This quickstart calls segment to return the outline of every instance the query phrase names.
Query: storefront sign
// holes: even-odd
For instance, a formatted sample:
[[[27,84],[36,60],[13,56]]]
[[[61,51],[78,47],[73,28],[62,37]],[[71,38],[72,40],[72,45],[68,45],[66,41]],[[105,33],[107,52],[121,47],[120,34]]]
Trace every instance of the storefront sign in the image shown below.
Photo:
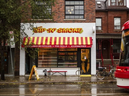
[[[37,72],[36,66],[34,64],[31,70],[30,76],[29,77],[29,81],[32,77],[32,75],[35,70],[35,74],[38,81],[39,80],[39,76]]]
[[[81,28],[57,28],[59,29],[55,28],[51,28],[45,29],[47,28],[42,28],[42,26],[38,27],[33,28],[33,32],[36,33],[42,33],[46,31],[48,32],[46,33],[55,33],[53,32],[62,33],[77,33],[81,34],[83,31],[83,29]]]

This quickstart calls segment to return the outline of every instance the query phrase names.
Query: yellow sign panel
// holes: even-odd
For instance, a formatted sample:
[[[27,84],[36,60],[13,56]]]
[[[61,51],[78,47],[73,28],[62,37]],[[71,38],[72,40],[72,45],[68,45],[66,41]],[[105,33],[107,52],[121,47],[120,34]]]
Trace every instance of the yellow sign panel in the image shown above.
[[[39,76],[37,72],[36,66],[34,64],[31,70],[30,76],[29,77],[29,81],[32,77],[32,75],[35,70],[35,74],[38,81],[39,80]]]
[[[48,28],[44,28],[41,26],[37,27],[34,27],[33,30],[34,33],[42,33],[46,31],[48,32],[46,33],[55,33],[53,32],[62,33],[80,33],[80,35],[83,31],[83,29],[81,28],[50,28],[46,29]]]

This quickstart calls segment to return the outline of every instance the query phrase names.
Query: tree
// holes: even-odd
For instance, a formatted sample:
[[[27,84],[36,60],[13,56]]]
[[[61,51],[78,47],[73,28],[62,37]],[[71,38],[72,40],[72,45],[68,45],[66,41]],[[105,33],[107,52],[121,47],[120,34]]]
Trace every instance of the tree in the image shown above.
[[[3,80],[5,79],[4,72],[4,59],[5,59],[4,55],[3,55],[6,48],[5,47],[6,42],[10,43],[11,42],[10,39],[11,36],[14,35],[15,49],[14,61],[15,69],[15,75],[19,75],[18,71],[17,73],[17,68],[19,68],[19,53],[20,43],[22,43],[22,38],[20,37],[26,36],[27,38],[27,36],[24,31],[24,27],[23,26],[21,31],[20,28],[21,28],[20,24],[21,22],[24,23],[28,22],[27,23],[31,22],[29,27],[31,30],[35,21],[35,19],[41,19],[43,20],[47,18],[52,18],[53,14],[52,12],[50,15],[50,11],[46,9],[49,9],[47,8],[53,6],[55,2],[55,0],[0,0],[0,49],[1,67],[1,79]],[[13,34],[9,34],[10,31],[13,31]],[[23,36],[21,36],[22,34]],[[48,6],[45,6],[46,5]],[[32,18],[34,19],[31,19]]]

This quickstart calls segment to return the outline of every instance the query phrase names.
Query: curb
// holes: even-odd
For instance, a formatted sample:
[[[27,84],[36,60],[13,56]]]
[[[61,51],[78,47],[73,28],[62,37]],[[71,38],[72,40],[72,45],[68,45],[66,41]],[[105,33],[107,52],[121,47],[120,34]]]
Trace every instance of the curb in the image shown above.
[[[97,84],[110,83],[116,83],[116,80],[103,80],[99,81],[36,81],[22,82],[0,82],[0,85],[5,84]]]

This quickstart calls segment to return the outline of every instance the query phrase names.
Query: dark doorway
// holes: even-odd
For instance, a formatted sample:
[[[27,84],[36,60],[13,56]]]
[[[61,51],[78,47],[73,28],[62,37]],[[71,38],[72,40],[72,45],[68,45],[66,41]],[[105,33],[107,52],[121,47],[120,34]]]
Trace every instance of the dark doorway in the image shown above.
[[[110,54],[109,50],[110,46],[110,42],[108,40],[104,40],[103,42],[102,40],[102,50],[103,58],[105,59],[109,59],[109,54],[110,56],[109,52]]]
[[[5,60],[4,64],[4,68],[5,74],[8,74],[8,52],[6,50],[4,53],[4,60],[5,58],[4,62]]]
[[[34,51],[32,51],[32,48],[28,48],[26,52],[26,56],[25,69],[25,74],[30,74],[31,70],[34,64],[35,65],[36,65],[37,68],[38,62],[38,52]],[[32,56],[32,57],[31,58],[31,56]]]

